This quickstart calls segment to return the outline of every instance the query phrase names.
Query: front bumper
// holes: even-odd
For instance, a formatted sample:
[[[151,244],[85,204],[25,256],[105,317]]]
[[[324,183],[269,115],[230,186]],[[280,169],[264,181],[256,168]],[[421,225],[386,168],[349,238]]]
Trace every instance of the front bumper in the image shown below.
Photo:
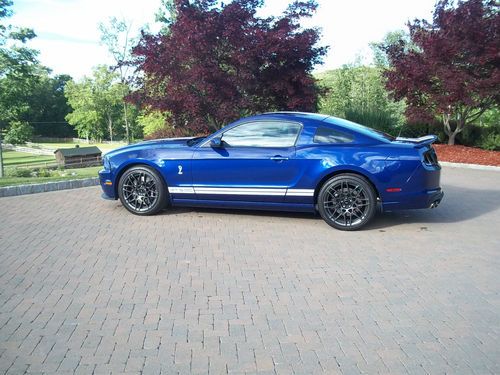
[[[112,200],[116,200],[117,198],[114,185],[114,180],[111,172],[105,169],[101,170],[99,173],[100,184],[103,191],[102,198]]]

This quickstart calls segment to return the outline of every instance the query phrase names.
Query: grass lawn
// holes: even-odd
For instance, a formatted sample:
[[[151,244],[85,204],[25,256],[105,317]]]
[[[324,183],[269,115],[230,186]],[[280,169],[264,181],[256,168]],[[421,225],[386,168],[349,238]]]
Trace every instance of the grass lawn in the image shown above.
[[[0,178],[0,187],[11,186],[16,185],[41,183],[55,181],[62,181],[67,180],[80,179],[98,176],[98,171],[103,168],[100,166],[95,167],[79,168],[72,169],[60,170],[52,171],[57,176],[45,177],[8,177]]]
[[[37,155],[29,153],[20,152],[9,150],[3,150],[2,154],[3,156],[4,166],[23,166],[27,164],[37,164],[46,162],[50,162],[55,163],[55,157],[46,155]]]

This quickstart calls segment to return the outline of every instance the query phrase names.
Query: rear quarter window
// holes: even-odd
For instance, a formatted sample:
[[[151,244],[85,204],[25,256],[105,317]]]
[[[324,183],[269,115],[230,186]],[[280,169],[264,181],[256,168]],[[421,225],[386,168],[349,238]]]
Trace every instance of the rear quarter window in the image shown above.
[[[327,127],[318,127],[314,136],[313,141],[314,143],[323,144],[342,144],[349,143],[353,142],[354,138],[352,135],[343,132]]]

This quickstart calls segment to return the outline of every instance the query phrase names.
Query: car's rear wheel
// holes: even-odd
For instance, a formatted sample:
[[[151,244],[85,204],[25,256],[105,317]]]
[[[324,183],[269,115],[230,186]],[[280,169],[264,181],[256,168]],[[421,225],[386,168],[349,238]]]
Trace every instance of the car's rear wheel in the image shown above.
[[[167,188],[163,179],[154,169],[146,166],[134,166],[124,172],[119,181],[118,189],[119,197],[124,207],[133,214],[140,215],[152,215],[157,213],[165,207],[168,197]]]
[[[375,192],[370,183],[360,176],[352,174],[341,174],[331,178],[324,183],[318,195],[318,210],[322,218],[331,226],[337,229],[350,231],[359,229],[368,223],[373,217],[376,211],[376,207],[377,201]]]

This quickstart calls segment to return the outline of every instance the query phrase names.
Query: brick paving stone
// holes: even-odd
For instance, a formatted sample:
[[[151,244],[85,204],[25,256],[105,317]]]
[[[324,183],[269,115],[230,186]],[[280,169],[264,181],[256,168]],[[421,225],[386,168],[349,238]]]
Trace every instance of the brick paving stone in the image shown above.
[[[141,374],[317,374],[417,374],[421,373],[500,374],[500,286],[498,282],[500,247],[500,176],[499,172],[443,168],[442,182],[446,196],[438,209],[377,214],[375,221],[365,230],[353,233],[335,231],[313,215],[213,210],[173,209],[152,217],[131,216],[118,202],[101,201],[99,188],[94,187],[0,199],[0,374]]]

